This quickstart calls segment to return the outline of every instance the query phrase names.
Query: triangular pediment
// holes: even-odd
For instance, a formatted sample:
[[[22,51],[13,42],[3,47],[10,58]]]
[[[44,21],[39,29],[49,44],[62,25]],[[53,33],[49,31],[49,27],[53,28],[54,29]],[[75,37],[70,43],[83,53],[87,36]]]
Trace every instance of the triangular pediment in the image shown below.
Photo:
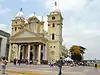
[[[22,38],[27,37],[36,37],[38,36],[34,33],[26,29],[22,30],[21,32],[19,32],[11,37],[16,38],[21,38],[24,37]]]

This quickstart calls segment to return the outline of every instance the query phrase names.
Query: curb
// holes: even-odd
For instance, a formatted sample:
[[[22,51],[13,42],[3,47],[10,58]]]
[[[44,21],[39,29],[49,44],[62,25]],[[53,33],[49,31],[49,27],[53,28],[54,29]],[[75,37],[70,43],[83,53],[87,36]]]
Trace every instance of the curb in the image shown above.
[[[13,71],[7,70],[6,72],[10,73],[11,74],[16,74],[29,75],[47,75],[45,74],[40,74],[29,72],[25,72]],[[0,69],[0,71],[1,71],[1,70]]]

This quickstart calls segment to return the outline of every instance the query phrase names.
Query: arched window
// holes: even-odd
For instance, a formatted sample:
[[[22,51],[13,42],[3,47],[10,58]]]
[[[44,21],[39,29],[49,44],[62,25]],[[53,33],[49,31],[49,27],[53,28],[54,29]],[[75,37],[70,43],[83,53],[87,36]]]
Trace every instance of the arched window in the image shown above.
[[[55,27],[55,24],[53,23],[52,27]]]
[[[17,22],[16,23],[17,25]]]
[[[54,40],[55,36],[54,38],[54,33],[52,33],[52,40]]]
[[[17,27],[15,27],[15,32],[17,29]]]
[[[53,15],[52,20],[55,20],[55,17]]]
[[[50,24],[47,25],[50,26]]]

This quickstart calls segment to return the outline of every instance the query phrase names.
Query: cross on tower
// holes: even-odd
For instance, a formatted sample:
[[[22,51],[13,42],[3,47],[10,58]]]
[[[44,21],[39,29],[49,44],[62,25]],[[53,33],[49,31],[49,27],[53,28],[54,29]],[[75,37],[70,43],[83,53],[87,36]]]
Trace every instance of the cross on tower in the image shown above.
[[[22,8],[19,10],[22,11]]]
[[[42,22],[43,20],[43,15],[42,17]]]
[[[57,2],[55,2],[55,6],[57,6]]]
[[[34,11],[34,17],[36,13]]]

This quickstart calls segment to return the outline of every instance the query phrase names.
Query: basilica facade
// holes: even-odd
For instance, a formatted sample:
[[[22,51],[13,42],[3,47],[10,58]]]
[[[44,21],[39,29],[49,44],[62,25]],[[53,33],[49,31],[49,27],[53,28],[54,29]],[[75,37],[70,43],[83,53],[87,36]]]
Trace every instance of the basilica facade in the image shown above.
[[[10,41],[10,47],[8,60],[11,61],[15,58],[18,59],[23,59],[34,60],[38,60],[38,64],[41,64],[41,61],[44,60],[49,60],[47,61],[56,60],[54,61],[59,60],[59,59],[62,55],[63,49],[64,49],[62,45],[62,39],[63,41],[62,34],[63,18],[61,12],[58,10],[54,10],[47,15],[48,18],[47,23],[48,21],[47,27],[48,25],[48,31],[45,31],[44,28],[44,22],[43,20],[39,20],[35,15],[31,16],[26,19],[25,17],[24,19],[24,14],[21,8],[20,12],[18,12],[14,19],[12,21],[12,29]]]

